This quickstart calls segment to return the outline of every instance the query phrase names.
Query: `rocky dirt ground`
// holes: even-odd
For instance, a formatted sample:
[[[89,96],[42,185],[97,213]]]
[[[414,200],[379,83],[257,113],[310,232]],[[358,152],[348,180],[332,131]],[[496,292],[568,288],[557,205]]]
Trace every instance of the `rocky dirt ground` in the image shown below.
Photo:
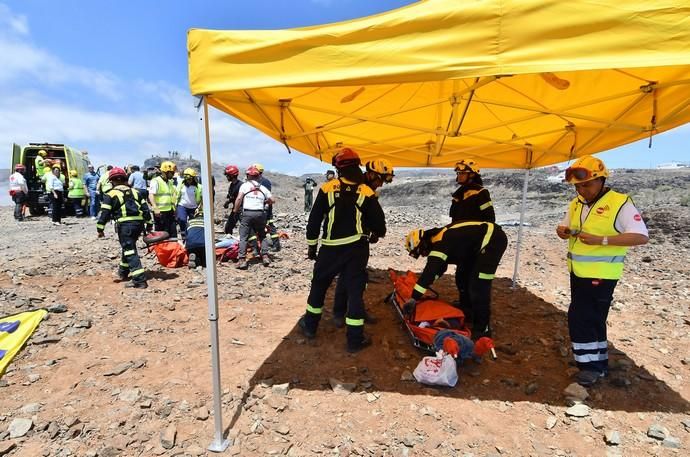
[[[487,173],[485,183],[492,193],[499,218],[511,239],[494,284],[493,310],[498,359],[462,366],[456,388],[428,388],[409,379],[422,354],[412,347],[392,308],[382,300],[391,290],[387,269],[420,271],[424,264],[407,256],[400,240],[413,227],[443,224],[453,186],[449,172],[421,174],[403,172],[381,195],[391,232],[372,249],[366,304],[380,321],[368,327],[375,345],[356,355],[346,354],[344,332],[333,327],[327,311],[315,343],[306,342],[295,326],[305,307],[311,264],[306,258],[300,179],[274,175],[279,226],[290,235],[269,269],[255,263],[244,273],[225,263],[218,266],[223,422],[233,443],[225,455],[360,456],[594,456],[687,455],[690,444],[690,236],[690,173],[620,172],[610,179],[614,186],[632,192],[651,229],[651,243],[632,250],[609,317],[611,376],[588,390],[571,387],[572,366],[566,322],[569,293],[563,243],[553,232],[572,190],[563,185],[547,183],[538,172],[531,180],[518,286],[512,289],[522,173]],[[32,218],[17,226],[8,206],[0,209],[0,317],[42,307],[51,311],[0,380],[0,456],[203,456],[214,435],[209,328],[204,271],[160,268],[150,254],[143,258],[152,278],[149,290],[127,290],[111,279],[120,252],[114,235],[97,241],[93,221],[70,218],[63,227],[52,227],[46,218]],[[446,275],[437,288],[448,301],[455,298],[452,276]]]

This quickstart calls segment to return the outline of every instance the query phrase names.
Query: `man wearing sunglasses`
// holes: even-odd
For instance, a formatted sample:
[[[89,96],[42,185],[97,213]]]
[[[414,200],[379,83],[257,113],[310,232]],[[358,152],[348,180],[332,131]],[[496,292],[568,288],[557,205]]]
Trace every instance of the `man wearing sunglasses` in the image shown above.
[[[577,195],[571,202],[564,218],[555,231],[561,239],[568,240],[568,263],[571,287],[571,301],[568,313],[569,332],[575,360],[580,371],[576,375],[577,383],[589,387],[608,374],[608,362],[606,320],[617,282],[622,274],[624,260],[629,246],[644,245],[649,241],[647,228],[639,212],[628,195],[616,192],[604,185],[609,173],[602,160],[591,156],[583,156],[572,164],[566,171],[566,181],[574,185]]]

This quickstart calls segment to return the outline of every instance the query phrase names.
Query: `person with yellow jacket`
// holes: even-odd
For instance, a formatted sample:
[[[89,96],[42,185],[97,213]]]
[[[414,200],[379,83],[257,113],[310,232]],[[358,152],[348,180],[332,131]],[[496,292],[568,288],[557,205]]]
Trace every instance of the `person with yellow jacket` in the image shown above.
[[[202,187],[197,178],[198,175],[195,169],[188,168],[183,171],[183,179],[178,185],[176,191],[176,215],[182,240],[186,240],[188,221],[193,218],[197,208],[201,205],[202,197]]]
[[[601,160],[592,156],[583,156],[572,164],[566,171],[566,181],[574,185],[577,195],[570,203],[564,218],[555,231],[561,239],[568,240],[567,264],[570,273],[571,301],[568,312],[569,332],[575,361],[580,371],[576,375],[576,381],[583,386],[589,386],[608,374],[608,348],[606,321],[616,285],[622,274],[625,257],[629,246],[642,245],[648,243],[648,230],[639,212],[628,195],[614,191],[604,185],[609,172]]]
[[[151,180],[149,190],[149,200],[154,215],[155,231],[167,231],[171,239],[177,239],[177,231],[175,215],[175,203],[177,200],[177,190],[173,178],[176,168],[175,164],[170,161],[163,161],[160,167],[161,175]]]
[[[46,165],[47,167],[46,160],[47,154],[45,150],[39,150],[34,160],[34,169],[36,176],[40,179],[45,175],[46,171]],[[50,172],[50,168],[48,166],[48,172]]]
[[[364,332],[364,310],[363,295],[366,283],[366,270],[369,254],[369,237],[384,237],[386,233],[385,215],[372,189],[365,184],[359,156],[349,148],[343,148],[334,158],[333,162],[339,173],[339,178],[323,184],[319,190],[308,220],[306,232],[308,248],[308,258],[315,261],[306,312],[298,323],[304,336],[311,339],[315,338],[321,317],[326,293],[336,275],[348,291],[346,320],[347,351],[355,353],[371,345],[371,340]],[[321,246],[318,250],[319,234],[323,226]]]
[[[72,204],[75,212],[75,217],[80,217],[84,216],[84,208],[87,192],[86,188],[82,180],[78,176],[77,170],[70,170],[70,178],[68,186],[68,198]]]

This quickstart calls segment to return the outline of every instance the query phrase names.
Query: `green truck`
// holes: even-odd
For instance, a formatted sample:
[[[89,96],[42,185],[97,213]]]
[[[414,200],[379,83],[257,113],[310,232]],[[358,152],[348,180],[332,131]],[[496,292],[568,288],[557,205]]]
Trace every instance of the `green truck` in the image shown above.
[[[12,161],[10,170],[14,170],[15,165],[21,163],[26,167],[25,175],[29,191],[27,206],[31,215],[43,215],[49,206],[49,197],[45,192],[45,187],[41,177],[41,173],[36,169],[35,162],[40,150],[47,152],[45,159],[54,162],[59,160],[62,175],[66,178],[65,188],[68,189],[70,170],[76,170],[80,179],[84,176],[90,163],[87,153],[72,148],[63,144],[41,143],[30,143],[23,147],[17,144],[13,144]],[[67,211],[71,209],[68,204]]]

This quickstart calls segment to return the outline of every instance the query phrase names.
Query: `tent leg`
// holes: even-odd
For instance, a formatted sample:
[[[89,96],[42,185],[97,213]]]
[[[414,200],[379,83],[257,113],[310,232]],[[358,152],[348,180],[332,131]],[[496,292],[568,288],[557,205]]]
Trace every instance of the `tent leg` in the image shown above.
[[[512,289],[516,289],[519,269],[519,259],[521,247],[523,228],[524,217],[526,206],[526,199],[529,175],[529,169],[525,169],[525,174],[522,193],[522,198],[520,216],[518,230],[518,236],[515,257],[514,271],[512,281]]]
[[[214,232],[213,197],[211,188],[213,181],[212,177],[210,139],[207,98],[203,96],[203,113],[205,137],[205,154],[203,154],[201,163],[203,180],[202,191],[204,218],[204,229],[206,268],[206,278],[208,297],[208,318],[210,323],[212,367],[212,373],[214,405],[215,434],[213,442],[209,445],[208,450],[214,452],[224,452],[230,444],[229,440],[223,437],[221,389],[218,320],[218,310]]]

